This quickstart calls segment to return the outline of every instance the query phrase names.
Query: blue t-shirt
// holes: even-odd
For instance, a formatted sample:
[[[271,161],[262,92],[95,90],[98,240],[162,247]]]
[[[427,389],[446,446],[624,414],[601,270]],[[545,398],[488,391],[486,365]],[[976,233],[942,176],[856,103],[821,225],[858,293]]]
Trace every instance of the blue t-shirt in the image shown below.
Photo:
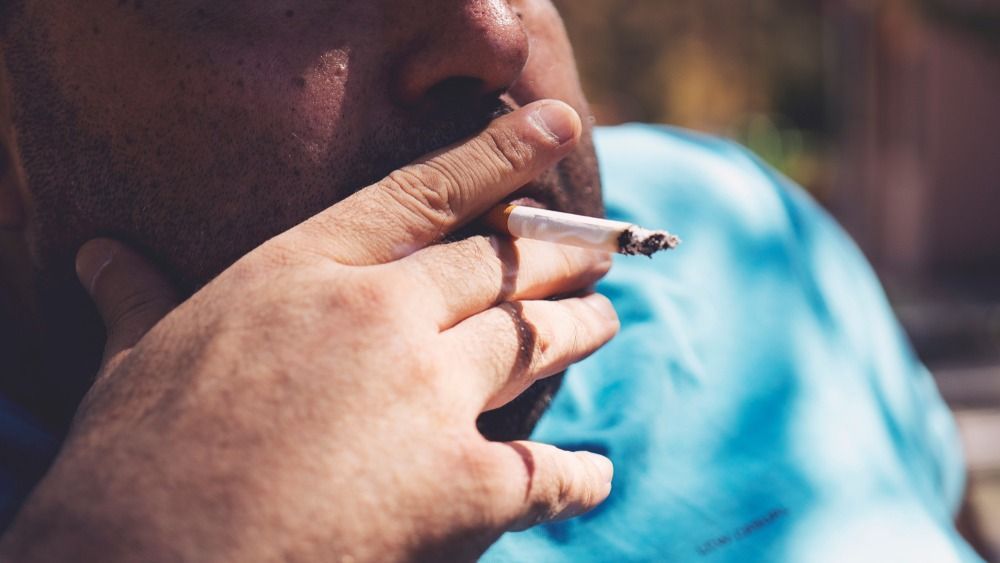
[[[928,372],[914,356],[869,265],[843,231],[805,193],[733,143],[673,129],[634,125],[598,131],[597,140],[609,217],[653,228],[667,228],[685,239],[678,250],[648,259],[620,257],[598,289],[613,300],[623,323],[620,335],[595,355],[570,369],[563,386],[532,438],[568,449],[586,449],[607,455],[616,463],[612,493],[602,506],[579,518],[506,535],[486,553],[485,561],[547,562],[570,561],[813,562],[980,561],[952,526],[964,484],[964,469],[956,427]]]
[[[909,348],[866,261],[842,231],[806,195],[734,144],[665,128],[632,126],[600,130],[597,139],[610,217],[673,230],[686,240],[680,249],[654,258],[620,258],[600,289],[616,303],[622,322],[621,335],[591,358],[573,367],[534,438],[570,449],[587,449],[608,455],[617,466],[611,495],[603,505],[581,518],[506,535],[485,555],[485,561],[587,561],[808,562],[967,561],[978,559],[953,529],[952,517],[962,496],[964,469],[954,424],[930,377]],[[0,399],[0,527],[1,531],[56,449],[56,443],[14,407]]]

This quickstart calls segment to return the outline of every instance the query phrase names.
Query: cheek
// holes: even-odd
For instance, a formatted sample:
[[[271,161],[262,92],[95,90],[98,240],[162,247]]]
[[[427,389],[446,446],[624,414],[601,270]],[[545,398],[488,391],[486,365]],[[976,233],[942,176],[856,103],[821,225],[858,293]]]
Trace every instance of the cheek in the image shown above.
[[[345,89],[350,73],[346,48],[296,52],[284,45],[204,33],[193,40],[178,41],[169,31],[148,28],[135,16],[85,21],[80,17],[48,20],[58,22],[50,30],[52,75],[72,109],[79,132],[107,142],[120,163],[152,175],[168,175],[180,165],[194,171],[224,163],[248,170],[273,158],[282,159],[285,168],[300,169],[321,165],[352,128],[344,113]],[[259,153],[262,145],[272,148],[262,160]]]

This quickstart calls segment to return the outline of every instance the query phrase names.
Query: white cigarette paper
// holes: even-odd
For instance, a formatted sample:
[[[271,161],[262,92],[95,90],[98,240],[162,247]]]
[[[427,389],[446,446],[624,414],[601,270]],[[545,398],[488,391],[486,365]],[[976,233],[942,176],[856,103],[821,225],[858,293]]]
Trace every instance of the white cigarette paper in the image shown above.
[[[488,216],[488,221],[494,229],[514,237],[545,241],[584,248],[631,255],[640,254],[650,256],[657,251],[675,248],[681,242],[678,237],[665,231],[653,231],[625,222],[590,217],[519,205],[506,205],[495,208]]]

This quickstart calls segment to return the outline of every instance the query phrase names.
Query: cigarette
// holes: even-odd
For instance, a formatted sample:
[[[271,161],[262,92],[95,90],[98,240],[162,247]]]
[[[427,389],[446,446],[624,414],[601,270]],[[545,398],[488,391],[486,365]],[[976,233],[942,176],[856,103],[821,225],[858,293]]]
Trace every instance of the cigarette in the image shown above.
[[[496,207],[487,214],[486,221],[489,226],[498,232],[512,236],[628,255],[644,255],[648,257],[659,251],[676,248],[681,242],[680,238],[666,231],[646,229],[630,223],[590,217],[513,204],[505,204]]]

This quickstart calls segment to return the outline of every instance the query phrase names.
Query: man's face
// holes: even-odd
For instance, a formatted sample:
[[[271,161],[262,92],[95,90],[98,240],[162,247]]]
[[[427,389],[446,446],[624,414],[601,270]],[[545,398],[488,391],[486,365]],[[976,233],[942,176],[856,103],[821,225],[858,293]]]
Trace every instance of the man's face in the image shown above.
[[[75,250],[87,239],[103,234],[124,240],[150,255],[187,290],[193,290],[257,245],[417,157],[474,133],[496,114],[541,98],[561,98],[588,118],[570,49],[558,15],[548,0],[83,0],[22,0],[2,42],[13,95],[13,113],[22,163],[27,175],[28,233],[38,270],[69,271]],[[577,152],[526,190],[553,208],[596,215],[602,211],[596,164],[588,135]]]
[[[226,1],[172,0],[63,2],[58,0],[26,0],[25,17],[17,18],[6,49],[15,90],[16,122],[34,208],[32,216],[39,261],[73,251],[86,239],[101,234],[115,235],[152,253],[187,287],[201,284],[261,242],[415,158],[476,131],[499,110],[547,97],[563,99],[585,113],[570,50],[557,14],[548,1],[462,0],[234,0]],[[543,201],[570,211],[599,212],[596,169],[588,142],[545,184]]]

